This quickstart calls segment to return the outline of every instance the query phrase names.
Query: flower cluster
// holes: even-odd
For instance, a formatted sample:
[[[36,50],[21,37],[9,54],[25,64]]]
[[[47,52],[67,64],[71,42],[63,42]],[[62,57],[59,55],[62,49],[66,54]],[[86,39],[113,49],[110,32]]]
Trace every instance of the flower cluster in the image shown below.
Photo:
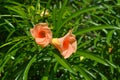
[[[72,53],[76,52],[77,48],[77,41],[74,34],[72,34],[72,30],[68,30],[70,31],[64,36],[60,38],[52,38],[52,32],[48,26],[48,24],[46,23],[40,23],[38,24],[37,24],[33,27],[35,28],[30,29],[30,31],[37,44],[44,48],[45,47],[49,44],[51,44],[56,48],[58,49],[61,54],[65,59],[71,56],[72,54]]]

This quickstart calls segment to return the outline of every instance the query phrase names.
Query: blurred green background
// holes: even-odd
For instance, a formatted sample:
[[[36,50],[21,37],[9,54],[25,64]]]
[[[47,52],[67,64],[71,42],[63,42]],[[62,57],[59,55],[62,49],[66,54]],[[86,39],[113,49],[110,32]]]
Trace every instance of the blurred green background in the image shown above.
[[[120,80],[120,0],[0,0],[0,80]],[[72,55],[68,59],[64,59],[56,49],[50,45],[45,48],[41,48],[40,46],[36,44],[30,33],[30,28],[33,28],[34,25],[41,22],[47,22],[53,33],[53,37],[59,37],[63,36],[67,33],[69,29],[74,29],[73,34],[75,34],[78,42],[77,48],[77,52]],[[46,11],[48,11],[48,15],[44,15]]]

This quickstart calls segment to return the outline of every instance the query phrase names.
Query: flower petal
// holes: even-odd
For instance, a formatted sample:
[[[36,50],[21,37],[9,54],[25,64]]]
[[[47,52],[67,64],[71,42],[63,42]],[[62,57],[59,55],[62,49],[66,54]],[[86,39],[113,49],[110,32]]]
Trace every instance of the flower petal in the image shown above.
[[[36,24],[33,29],[30,29],[31,34],[33,37],[34,38],[35,38],[36,43],[41,46],[44,47],[46,46],[51,42],[52,38],[52,33],[50,29],[51,28],[49,28],[47,23],[38,23],[40,24]]]
[[[77,41],[74,34],[72,34],[72,30],[70,30],[66,35],[60,38],[53,39],[52,41],[52,45],[53,45],[59,50],[61,54],[65,59],[71,56],[72,54],[72,53],[76,52],[77,48]]]

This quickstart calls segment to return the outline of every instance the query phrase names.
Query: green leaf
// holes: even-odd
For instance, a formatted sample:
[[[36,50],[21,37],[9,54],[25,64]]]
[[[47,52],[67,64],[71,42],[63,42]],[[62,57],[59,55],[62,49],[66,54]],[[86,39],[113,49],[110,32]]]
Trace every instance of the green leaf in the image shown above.
[[[105,20],[100,17],[93,14],[91,15],[93,16],[97,19],[101,21],[107,25],[109,24],[105,21]]]
[[[23,80],[28,80],[28,74],[29,70],[32,65],[32,62],[33,64],[36,60],[36,56],[38,55],[35,54],[30,61],[27,66],[24,72],[23,76]]]
[[[106,25],[101,25],[99,26],[94,26],[87,28],[81,30],[75,33],[75,35],[80,35],[84,33],[85,33],[96,30],[107,29],[120,29],[120,28],[114,26]]]
[[[93,69],[94,71],[100,75],[102,80],[108,80],[106,76],[99,71],[95,69]]]
[[[15,28],[11,22],[6,19],[5,18],[5,22],[10,26],[13,28]]]
[[[58,20],[57,24],[58,28],[57,30],[60,31],[58,30],[61,26],[58,25],[61,25],[63,13],[64,13],[65,7],[67,4],[68,0],[65,0],[62,7],[60,11],[60,13],[58,13],[59,17],[58,15]],[[56,32],[57,32],[58,31],[56,31]]]
[[[102,58],[95,55],[94,54],[82,51],[78,51],[77,50],[76,55],[83,56],[92,60],[96,60],[95,61],[103,64],[107,66],[108,66],[107,62],[103,59]]]
[[[4,44],[0,46],[0,48],[4,47],[11,44],[20,40],[21,39],[16,39],[12,41]]]
[[[7,54],[3,60],[3,62],[0,66],[0,74],[6,64],[11,58],[12,57],[14,56],[19,49],[18,47],[17,49],[16,49],[12,51],[8,54]]]
[[[75,77],[75,75],[74,77],[71,73],[70,76],[71,80],[76,80]]]
[[[12,30],[7,37],[5,41],[6,43],[8,40],[12,35],[15,31],[16,30]]]
[[[87,41],[79,45],[78,44],[78,49],[85,46],[86,45],[90,44],[91,41],[89,41],[91,40]]]
[[[98,8],[101,8],[99,7],[92,7],[84,9],[83,9],[73,14],[69,17],[63,22],[59,25],[56,26],[59,26],[56,31],[56,33],[58,33],[62,26],[69,21],[83,13],[88,12],[94,10]]]
[[[43,76],[41,80],[49,80],[48,77],[49,76]]]
[[[20,6],[11,6],[13,7],[9,6],[3,6],[6,8],[15,12],[20,15],[23,19],[27,18],[27,14],[25,13],[25,9]]]
[[[21,44],[22,41],[20,41],[18,42],[11,47],[7,52],[8,54],[12,49],[16,48],[17,45]]]
[[[83,67],[81,67],[85,72],[95,79],[96,79],[96,76],[94,74]]]
[[[120,0],[117,0],[117,4],[120,5]]]
[[[47,10],[50,6],[51,0],[50,0],[47,2],[46,8]]]
[[[59,57],[56,53],[53,53],[53,54],[59,63],[64,67],[74,74],[76,74],[76,72],[71,68],[70,64],[67,63],[65,59],[61,58],[60,59],[60,55]]]
[[[57,61],[54,67],[54,72],[56,73],[57,72],[57,68],[59,63]]]
[[[109,46],[111,46],[111,43],[110,42],[112,38],[112,36],[115,31],[116,30],[114,30],[110,31],[107,35],[107,37],[106,41]]]
[[[107,60],[106,61],[111,67],[116,68],[117,68],[117,67],[114,63]]]
[[[83,67],[78,66],[80,67],[76,66],[74,66],[75,69],[80,72],[83,77],[87,80],[92,80],[88,75],[82,68]]]
[[[0,19],[2,17],[15,17],[18,18],[16,17],[23,18],[21,16],[17,15],[0,15]],[[6,22],[1,24],[0,25],[0,26],[6,24]]]

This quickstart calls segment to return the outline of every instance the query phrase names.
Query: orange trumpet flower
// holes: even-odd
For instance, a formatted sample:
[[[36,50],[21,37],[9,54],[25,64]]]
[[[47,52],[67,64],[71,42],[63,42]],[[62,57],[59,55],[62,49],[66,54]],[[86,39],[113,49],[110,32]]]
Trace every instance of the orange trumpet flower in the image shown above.
[[[40,23],[38,24],[37,24],[33,27],[35,28],[30,29],[31,35],[32,33],[33,38],[35,38],[36,43],[42,47],[45,47],[51,42],[52,38],[52,33],[50,29],[51,28],[49,28],[47,23]]]
[[[58,38],[54,38],[52,39],[52,43],[51,44],[55,46],[60,52],[63,57],[66,58],[70,57],[72,54],[72,53],[76,52],[77,48],[77,41],[75,37],[76,36],[72,34],[72,30],[70,30],[64,37]]]

